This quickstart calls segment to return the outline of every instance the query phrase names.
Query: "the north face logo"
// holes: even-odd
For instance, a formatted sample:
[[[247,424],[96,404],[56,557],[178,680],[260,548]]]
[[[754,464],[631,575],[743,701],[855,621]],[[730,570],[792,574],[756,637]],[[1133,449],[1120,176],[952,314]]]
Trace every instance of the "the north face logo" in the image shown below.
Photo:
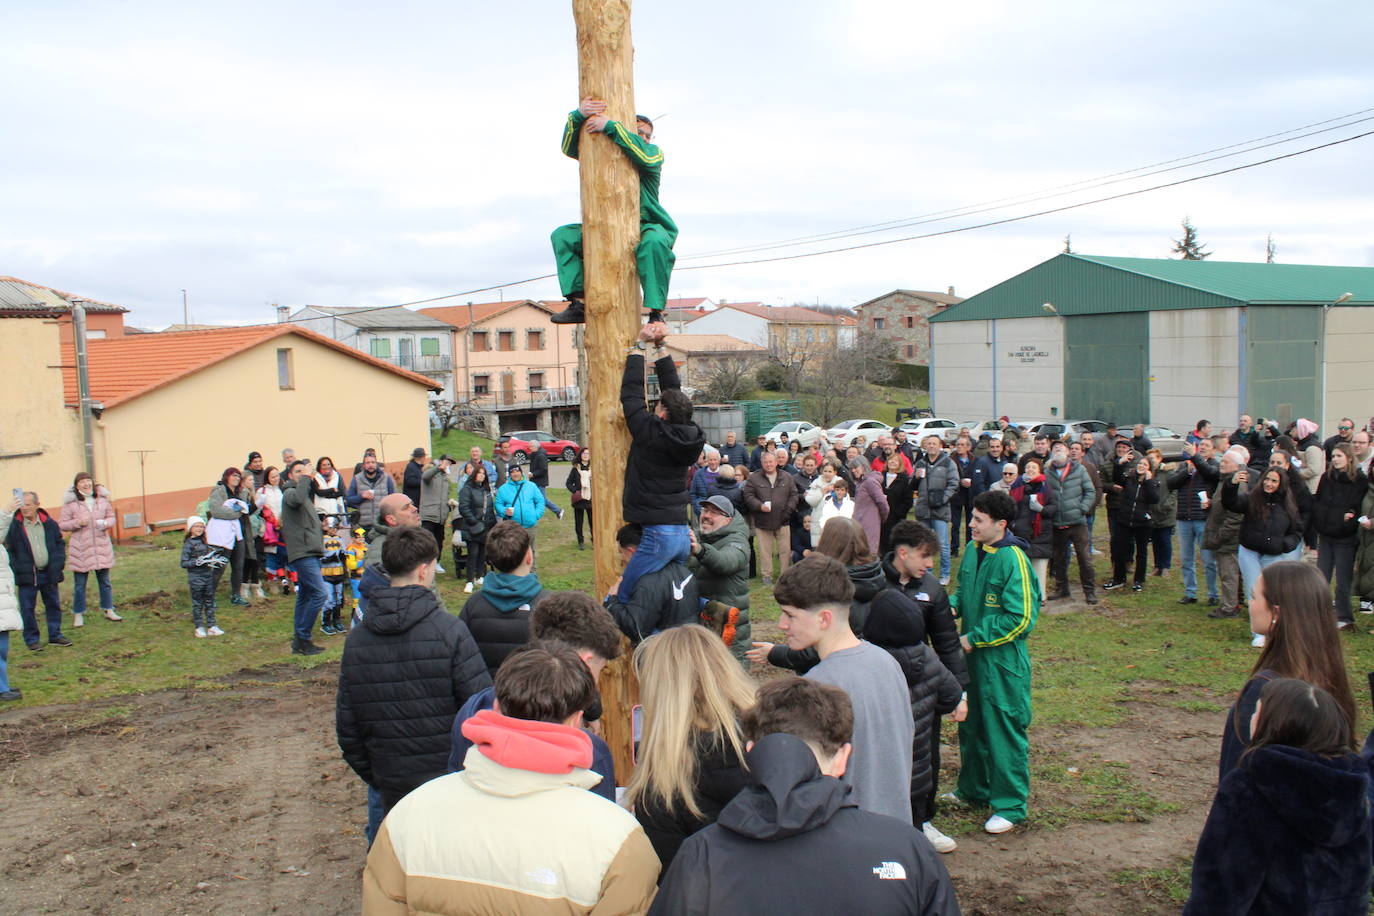
[[[872,872],[882,880],[906,880],[906,873],[902,864],[897,862],[884,862],[879,866],[873,867]]]

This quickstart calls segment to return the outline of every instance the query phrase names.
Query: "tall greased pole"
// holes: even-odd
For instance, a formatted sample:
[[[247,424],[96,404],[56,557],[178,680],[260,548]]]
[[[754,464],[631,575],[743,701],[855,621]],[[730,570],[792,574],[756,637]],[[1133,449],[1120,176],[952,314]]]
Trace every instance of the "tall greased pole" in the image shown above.
[[[615,535],[622,522],[622,494],[630,441],[618,395],[626,351],[639,329],[640,295],[635,255],[640,233],[638,173],[622,152],[604,134],[582,135],[579,152],[587,322],[583,338],[587,361],[587,436],[591,450],[595,579],[598,596],[606,594],[621,574]],[[579,97],[606,101],[608,117],[634,129],[631,0],[573,0],[579,63]],[[612,751],[619,783],[625,784],[633,768],[631,711],[638,698],[638,686],[627,647],[621,658],[605,668],[600,680],[603,708],[603,734]]]

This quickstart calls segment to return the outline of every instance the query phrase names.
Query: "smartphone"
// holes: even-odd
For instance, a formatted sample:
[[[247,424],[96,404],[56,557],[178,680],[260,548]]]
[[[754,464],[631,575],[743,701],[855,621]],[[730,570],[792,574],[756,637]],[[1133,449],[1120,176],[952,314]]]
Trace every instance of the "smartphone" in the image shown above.
[[[637,759],[638,749],[642,735],[643,727],[643,706],[637,703],[632,709],[632,762],[637,765]],[[1371,684],[1374,685],[1374,673],[1371,673]]]

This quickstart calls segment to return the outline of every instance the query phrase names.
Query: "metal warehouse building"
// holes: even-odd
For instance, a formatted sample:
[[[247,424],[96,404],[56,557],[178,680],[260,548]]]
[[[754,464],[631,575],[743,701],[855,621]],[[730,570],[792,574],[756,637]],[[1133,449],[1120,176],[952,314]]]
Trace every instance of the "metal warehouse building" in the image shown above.
[[[1304,416],[1316,420],[1327,435],[1343,415],[1362,421],[1374,414],[1374,307],[1374,268],[1103,257],[1062,254],[931,317],[931,396],[936,415],[961,419],[1009,416],[1016,421],[1061,418],[1153,423],[1186,432],[1201,417],[1231,428],[1241,412],[1282,421]]]

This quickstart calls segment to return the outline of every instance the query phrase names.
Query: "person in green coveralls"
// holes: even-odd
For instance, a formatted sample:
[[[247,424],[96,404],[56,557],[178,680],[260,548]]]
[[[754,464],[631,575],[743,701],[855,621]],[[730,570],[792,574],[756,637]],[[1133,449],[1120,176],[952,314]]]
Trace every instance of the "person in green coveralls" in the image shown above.
[[[949,602],[962,619],[961,644],[967,656],[969,675],[967,719],[959,725],[961,764],[956,793],[944,799],[959,804],[987,804],[993,811],[984,828],[990,834],[1006,833],[1025,819],[1030,782],[1027,733],[1031,720],[1031,668],[1025,641],[1035,625],[1039,608],[1039,585],[1026,553],[1027,544],[1007,530],[1016,513],[1015,504],[1005,492],[989,491],[974,498],[971,529],[977,553],[966,553],[960,564],[957,590]]]
[[[643,304],[650,312],[650,322],[662,321],[671,272],[676,259],[672,249],[678,234],[677,225],[658,201],[663,155],[659,147],[651,143],[653,126],[649,118],[637,114],[634,133],[622,124],[604,117],[606,102],[584,97],[578,109],[569,113],[563,135],[562,150],[569,157],[578,159],[580,131],[602,132],[621,148],[639,172],[641,237],[636,251],[637,267],[643,291]],[[585,323],[584,278],[581,223],[556,228],[551,237],[561,291],[569,303],[569,308],[550,319],[557,324]]]

